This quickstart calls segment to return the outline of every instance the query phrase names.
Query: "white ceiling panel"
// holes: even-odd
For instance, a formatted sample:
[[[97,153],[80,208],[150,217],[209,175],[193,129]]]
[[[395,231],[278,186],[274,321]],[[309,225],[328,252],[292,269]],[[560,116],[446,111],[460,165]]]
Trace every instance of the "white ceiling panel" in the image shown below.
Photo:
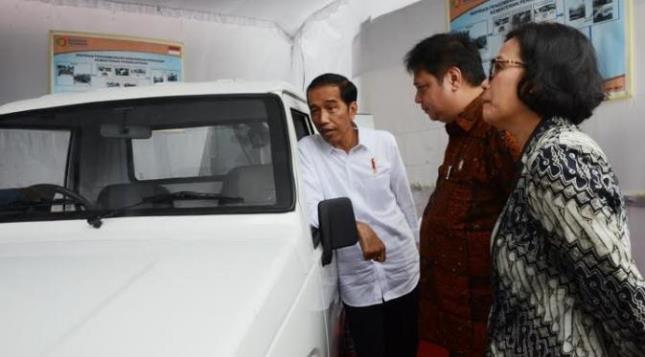
[[[255,19],[272,22],[284,30],[288,34],[293,35],[308,17],[333,2],[335,0],[129,0],[125,1],[112,1],[118,3],[146,5],[211,13],[220,15]]]

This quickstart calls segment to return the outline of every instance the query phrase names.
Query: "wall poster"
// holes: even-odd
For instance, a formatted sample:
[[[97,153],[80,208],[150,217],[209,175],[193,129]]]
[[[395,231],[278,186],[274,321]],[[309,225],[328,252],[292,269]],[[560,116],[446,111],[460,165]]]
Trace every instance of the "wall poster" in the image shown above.
[[[467,31],[479,47],[486,71],[490,60],[495,57],[504,40],[505,35],[511,30],[527,22],[557,21],[577,28],[591,40],[597,52],[599,67],[605,81],[605,89],[610,99],[630,96],[632,92],[631,87],[631,33],[630,12],[631,0],[448,0],[450,31]]]
[[[183,80],[183,47],[181,43],[94,34],[67,32],[50,31],[50,93],[73,92],[81,92],[89,89],[109,87],[125,87],[142,86],[162,82],[177,82]]]

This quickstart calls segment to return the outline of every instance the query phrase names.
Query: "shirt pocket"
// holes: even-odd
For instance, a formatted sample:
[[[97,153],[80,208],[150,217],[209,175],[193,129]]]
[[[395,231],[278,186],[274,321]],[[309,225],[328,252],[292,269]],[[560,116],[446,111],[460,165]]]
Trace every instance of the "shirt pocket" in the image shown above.
[[[390,167],[386,166],[382,166],[369,171],[369,174],[364,174],[359,177],[355,185],[354,185],[361,194],[369,210],[380,210],[385,208],[386,204],[394,198],[390,187],[391,181],[391,174]]]
[[[462,159],[449,163],[443,163],[439,168],[439,173],[441,180],[447,181],[459,185],[472,186],[475,180],[478,180],[481,175],[480,171],[482,170],[481,159],[477,158],[472,158],[470,159]]]

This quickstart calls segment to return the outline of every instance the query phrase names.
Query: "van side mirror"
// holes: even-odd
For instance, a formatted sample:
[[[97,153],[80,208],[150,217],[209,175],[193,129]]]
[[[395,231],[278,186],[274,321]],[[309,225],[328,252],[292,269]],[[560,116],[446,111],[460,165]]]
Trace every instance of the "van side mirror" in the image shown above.
[[[331,263],[333,250],[354,245],[358,240],[358,235],[354,213],[352,204],[350,199],[345,197],[323,200],[318,205],[318,212],[319,228],[318,232],[323,248],[322,262],[323,266]]]

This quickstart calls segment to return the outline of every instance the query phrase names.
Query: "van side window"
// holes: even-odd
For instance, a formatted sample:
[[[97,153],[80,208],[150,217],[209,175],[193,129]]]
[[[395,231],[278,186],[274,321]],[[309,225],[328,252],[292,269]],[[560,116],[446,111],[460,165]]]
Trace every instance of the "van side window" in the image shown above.
[[[246,122],[241,121],[233,123],[215,123],[196,127],[182,128],[153,129],[150,138],[132,140],[132,155],[135,180],[152,180],[197,177],[207,177],[219,175],[224,175],[237,167],[249,165],[267,165],[272,163],[269,127],[267,121],[252,121]]]
[[[61,186],[65,185],[66,170],[71,139],[71,131],[55,129],[17,128],[0,128],[0,179],[0,189],[22,187],[43,183],[54,184]]]
[[[308,115],[304,113],[292,108],[291,112],[298,141],[299,140],[306,136],[313,134],[313,130],[310,124]]]

